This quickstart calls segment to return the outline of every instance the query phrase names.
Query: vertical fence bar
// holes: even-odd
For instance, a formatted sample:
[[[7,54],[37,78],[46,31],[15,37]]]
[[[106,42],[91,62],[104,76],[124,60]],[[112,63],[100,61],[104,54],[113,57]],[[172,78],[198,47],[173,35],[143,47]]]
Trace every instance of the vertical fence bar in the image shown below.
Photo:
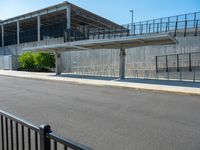
[[[168,56],[166,54],[166,72],[170,71],[168,69]]]
[[[195,25],[196,21],[196,13],[194,13],[194,29],[195,27],[196,23]]]
[[[149,35],[151,31],[150,32],[151,28],[151,24],[149,24]]]
[[[175,30],[174,35],[176,37],[177,30],[178,24],[178,15],[176,18]]]
[[[155,24],[155,20],[153,20],[153,34],[154,32]]]
[[[29,127],[28,130],[28,150],[31,150],[31,131]]]
[[[162,17],[160,20],[160,32],[162,32]]]
[[[174,36],[176,37],[177,28],[178,22],[176,21],[175,27]]]
[[[64,146],[64,150],[68,150],[68,147],[66,146]]]
[[[166,22],[166,27],[165,32],[169,31],[168,30],[168,22]]]
[[[100,29],[98,27],[98,40],[100,37]]]
[[[184,34],[184,38],[186,36],[187,28],[187,15],[185,15],[185,27]]]
[[[8,139],[9,141],[8,134],[8,118],[5,117],[5,128],[6,132],[5,130],[6,134],[6,149],[9,150],[9,143]]]
[[[177,72],[181,71],[180,70],[179,65],[179,55],[177,53]]]
[[[191,72],[192,71],[191,58],[191,53],[189,53],[189,71]]]
[[[40,138],[40,150],[51,150],[51,144],[50,139],[46,137],[48,133],[52,132],[51,131],[51,127],[48,125],[41,125],[39,129],[41,131],[39,132]]]
[[[58,142],[54,141],[54,150],[57,150],[57,143]]]
[[[111,34],[110,36],[111,32],[111,29],[109,27],[108,32],[108,36],[110,40],[111,36]]]
[[[127,26],[127,36],[131,35],[130,34],[129,27],[129,23]]]
[[[13,150],[14,146],[13,145],[13,122],[14,121],[10,120],[10,139],[11,143],[10,141],[11,146],[11,150]]]
[[[159,23],[157,23],[157,33],[159,33]]]
[[[116,26],[114,29],[114,38],[116,38],[117,31],[116,30]]]
[[[39,133],[35,132],[35,150],[38,150],[38,134]]]
[[[15,132],[16,136],[15,134],[16,138],[16,150],[19,150],[19,140],[18,127],[18,123],[16,121],[15,126]]]
[[[105,27],[103,30],[103,39],[105,39]]]
[[[196,21],[196,22],[195,35],[196,37],[197,35],[198,23],[199,20]]]
[[[24,127],[25,126],[21,125],[21,138],[22,146],[22,150],[25,150],[24,135]]]
[[[170,29],[170,17],[168,17],[168,30],[167,31],[171,30]]]
[[[155,57],[156,63],[156,74],[158,71],[158,56]]]
[[[2,145],[1,146],[2,150],[4,150],[4,118],[1,114],[1,139]]]

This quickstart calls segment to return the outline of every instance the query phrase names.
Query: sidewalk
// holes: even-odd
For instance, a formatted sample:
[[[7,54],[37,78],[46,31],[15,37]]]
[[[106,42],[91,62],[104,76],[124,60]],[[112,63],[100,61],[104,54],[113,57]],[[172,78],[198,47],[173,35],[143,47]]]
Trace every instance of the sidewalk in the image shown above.
[[[0,75],[4,76],[8,76],[26,78],[55,81],[64,82],[65,82],[88,85],[101,86],[107,86],[124,88],[128,88],[145,90],[149,90],[163,92],[177,93],[188,94],[200,95],[200,83],[186,82],[176,81],[158,80],[154,80],[134,79],[130,79],[130,78],[123,80],[117,80],[116,78],[96,77],[85,77],[77,75],[62,74],[61,76],[55,76],[55,73],[35,73],[31,72],[13,71],[0,70]]]

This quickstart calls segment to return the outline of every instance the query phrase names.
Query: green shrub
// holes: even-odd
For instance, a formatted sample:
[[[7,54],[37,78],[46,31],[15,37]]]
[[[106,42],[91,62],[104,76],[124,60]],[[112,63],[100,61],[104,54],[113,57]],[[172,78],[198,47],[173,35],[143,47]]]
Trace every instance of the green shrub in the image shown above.
[[[36,68],[40,69],[47,68],[54,68],[55,66],[55,59],[54,55],[50,53],[38,52],[39,53],[35,53],[34,56],[35,60],[35,64]]]
[[[22,70],[31,71],[35,69],[35,60],[33,54],[29,52],[25,52],[25,53],[21,55],[18,59],[20,65],[20,69]]]
[[[29,71],[36,71],[43,72],[50,71],[50,69],[55,67],[55,58],[53,54],[46,52],[38,52],[36,53],[26,52],[20,56],[19,59],[20,66],[20,70]]]

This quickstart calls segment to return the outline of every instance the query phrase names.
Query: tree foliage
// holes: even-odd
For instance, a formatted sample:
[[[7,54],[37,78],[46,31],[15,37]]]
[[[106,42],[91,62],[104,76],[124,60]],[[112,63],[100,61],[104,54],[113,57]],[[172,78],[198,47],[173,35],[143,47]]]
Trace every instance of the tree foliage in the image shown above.
[[[21,56],[20,56],[18,60],[20,64],[20,70],[29,71],[37,71],[41,72],[46,71],[50,71],[50,69],[55,67],[55,58],[53,54],[52,53],[44,52],[38,52],[34,53],[28,52],[23,53]]]

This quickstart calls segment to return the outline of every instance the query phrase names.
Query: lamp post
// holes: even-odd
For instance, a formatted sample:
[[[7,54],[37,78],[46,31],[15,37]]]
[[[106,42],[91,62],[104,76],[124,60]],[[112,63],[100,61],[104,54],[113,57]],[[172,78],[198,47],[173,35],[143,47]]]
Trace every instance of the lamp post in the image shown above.
[[[132,10],[130,10],[131,14],[131,32],[133,35],[133,21],[134,17],[133,19],[134,15],[134,11]]]

